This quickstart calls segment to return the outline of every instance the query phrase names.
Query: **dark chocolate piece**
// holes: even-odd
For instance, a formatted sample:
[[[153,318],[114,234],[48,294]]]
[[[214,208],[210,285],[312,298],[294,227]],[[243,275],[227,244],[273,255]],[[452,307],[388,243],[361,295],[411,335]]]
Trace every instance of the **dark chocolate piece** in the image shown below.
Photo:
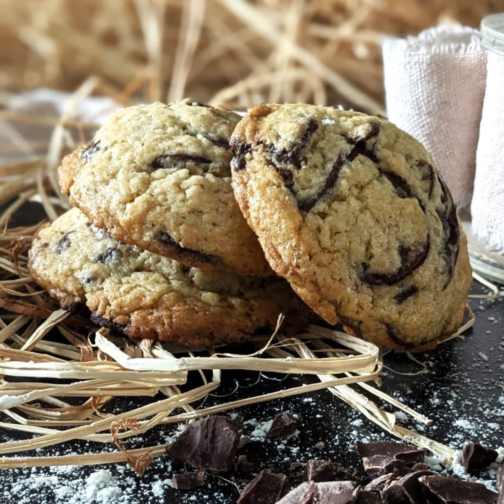
[[[231,165],[234,171],[240,171],[246,169],[246,163],[245,158],[247,154],[252,152],[252,146],[245,143],[237,141],[232,141],[230,147],[234,154],[234,157],[232,158]]]
[[[388,455],[375,455],[370,457],[363,457],[362,461],[365,469],[366,473],[372,477],[391,473],[400,477],[410,471],[409,470],[405,461],[397,459]]]
[[[204,482],[205,471],[199,471],[195,472],[190,472],[173,475],[171,482],[173,488],[180,490],[190,490],[202,486]]]
[[[422,174],[422,180],[429,182],[429,187],[428,194],[429,200],[432,194],[434,187],[435,180],[433,167],[427,161],[423,160],[417,160],[417,166],[419,170]]]
[[[186,429],[167,449],[167,453],[175,462],[186,463],[196,468],[214,471],[226,471],[231,468],[244,426],[223,416],[214,415],[189,425]]]
[[[293,489],[283,498],[276,504],[352,504],[356,497],[355,481],[333,481],[332,482],[308,483],[304,483]]]
[[[305,472],[306,481],[322,482],[333,481],[335,478],[335,469],[332,462],[329,460],[309,460],[306,465]]]
[[[217,266],[222,264],[222,259],[217,256],[203,253],[199,251],[182,247],[165,231],[162,231],[156,235],[156,239],[164,245],[172,250],[180,256],[181,260],[193,261],[202,263],[215,265]]]
[[[382,490],[398,479],[393,473],[389,473],[378,477],[374,479],[364,487],[364,490],[377,492]]]
[[[361,271],[359,275],[360,279],[371,285],[392,285],[399,282],[416,269],[421,266],[427,257],[430,249],[430,235],[427,235],[426,241],[419,246],[416,251],[412,248],[401,245],[398,250],[401,261],[401,265],[394,273],[376,273],[368,271],[370,267],[365,263],[361,263]]]
[[[394,296],[394,300],[399,304],[401,304],[409,298],[418,292],[418,288],[416,286],[412,285],[403,290]]]
[[[458,479],[435,475],[433,476],[423,476],[419,479],[431,504],[495,504],[498,496],[498,494],[489,490],[482,484],[465,481]]]
[[[293,166],[298,169],[300,169],[303,161],[300,155],[301,151],[308,143],[312,135],[318,128],[318,123],[314,120],[310,120],[303,135],[299,139],[295,140],[290,150],[285,149],[277,150],[274,145],[268,146],[267,150],[271,152],[273,161],[277,164],[288,164]]]
[[[61,254],[69,249],[71,245],[71,240],[69,234],[70,233],[67,233],[59,240],[57,245],[55,251],[57,254]]]
[[[356,497],[355,504],[382,504],[382,499],[380,493],[372,491],[360,490]]]
[[[398,197],[404,199],[413,197],[411,190],[408,185],[406,181],[401,177],[393,173],[380,170],[381,175],[386,177],[392,185]]]
[[[254,464],[250,463],[247,459],[246,455],[239,455],[238,458],[237,462],[235,464],[234,468],[236,472],[245,473],[246,473],[250,472],[254,470]]]
[[[101,149],[100,144],[100,140],[96,142],[95,141],[91,142],[80,154],[81,159],[82,157],[87,162],[89,162],[93,157],[95,153]]]
[[[111,248],[108,248],[103,252],[99,254],[96,258],[97,261],[102,263],[108,265],[115,259],[117,258],[119,252],[118,249],[114,247],[109,247]]]
[[[95,312],[90,312],[90,320],[95,324],[109,329],[114,332],[119,333],[124,333],[128,325],[124,325],[113,322],[99,315]]]
[[[386,329],[387,334],[391,340],[395,342],[397,344],[402,346],[406,348],[413,348],[417,345],[403,340],[397,328],[391,324],[389,323],[384,323],[384,325]]]
[[[284,438],[294,433],[302,421],[301,417],[294,415],[289,412],[282,412],[277,414],[274,418],[271,426],[266,435],[266,439],[277,439]]]
[[[371,457],[377,455],[383,455],[405,461],[407,463],[412,463],[425,455],[426,451],[403,443],[390,441],[365,443],[357,441],[355,445],[355,448],[359,455],[363,457]]]
[[[348,142],[354,145],[353,149],[351,151],[347,157],[348,161],[353,161],[358,155],[362,155],[368,158],[374,163],[378,164],[379,162],[378,158],[373,150],[368,148],[366,144],[368,140],[378,136],[380,128],[377,123],[369,123],[370,129],[364,135],[350,136],[346,137]]]
[[[425,476],[435,475],[436,474],[429,470],[422,470],[413,472],[404,476],[394,483],[396,485],[401,486],[405,493],[408,497],[411,504],[425,504],[425,496],[423,491],[423,487],[419,480],[420,477]]]
[[[495,450],[484,447],[478,443],[469,443],[464,446],[462,454],[462,462],[466,472],[471,472],[476,470],[485,468],[496,460],[499,454]]]
[[[236,504],[275,504],[284,495],[287,479],[285,475],[272,473],[264,470],[258,474],[258,476],[248,483],[243,490]]]
[[[366,142],[370,139],[379,135],[380,127],[378,123],[372,122],[368,124],[369,128],[367,132],[363,135],[359,133],[355,135],[351,135],[346,138],[350,143],[355,144],[362,142]]]
[[[166,166],[166,160],[175,162],[176,163],[185,163],[190,162],[202,164],[210,164],[212,161],[209,159],[198,156],[196,156],[185,154],[162,154],[153,160],[150,165],[154,170],[166,168],[171,168],[172,165]]]
[[[322,188],[314,195],[307,198],[298,200],[298,207],[301,211],[308,212],[315,206],[317,202],[323,198],[336,184],[344,164],[344,160],[341,154],[339,154],[330,171],[328,175]]]
[[[402,487],[397,485],[391,485],[383,490],[381,493],[381,497],[384,504],[411,504],[409,499],[407,495]]]

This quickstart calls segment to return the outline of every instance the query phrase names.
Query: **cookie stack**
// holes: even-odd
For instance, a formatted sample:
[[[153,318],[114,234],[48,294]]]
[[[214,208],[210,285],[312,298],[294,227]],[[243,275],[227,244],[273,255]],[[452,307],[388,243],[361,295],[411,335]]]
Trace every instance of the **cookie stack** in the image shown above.
[[[94,322],[133,337],[152,338],[193,346],[241,340],[254,332],[274,329],[279,313],[285,314],[286,329],[297,330],[314,318],[310,308],[332,325],[340,321],[349,332],[379,344],[402,349],[432,346],[460,326],[471,278],[466,242],[449,192],[424,148],[414,139],[379,117],[302,104],[262,105],[251,109],[244,118],[225,110],[186,100],[168,106],[160,103],[123,109],[102,126],[91,143],[65,158],[59,170],[60,187],[75,207],[40,232],[33,243],[29,265],[33,278],[70,310],[86,310]]]

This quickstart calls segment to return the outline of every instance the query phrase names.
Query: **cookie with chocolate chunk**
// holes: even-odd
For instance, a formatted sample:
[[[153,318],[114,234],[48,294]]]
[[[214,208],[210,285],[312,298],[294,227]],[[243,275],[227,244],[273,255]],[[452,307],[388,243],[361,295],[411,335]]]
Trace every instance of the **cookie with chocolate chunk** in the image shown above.
[[[243,214],[257,235],[268,260],[274,270],[289,281],[300,297],[329,323],[341,322],[353,333],[370,341],[393,348],[406,349],[431,346],[457,329],[463,317],[465,302],[472,281],[465,237],[460,227],[451,195],[434,166],[431,157],[419,142],[386,120],[364,114],[302,104],[274,105],[265,104],[253,108],[238,125],[231,138],[234,192]]]
[[[40,231],[34,241],[29,255],[29,269],[34,280],[58,300],[63,308],[86,314],[97,324],[133,337],[147,338],[178,343],[187,346],[212,345],[224,342],[240,341],[258,329],[273,330],[281,313],[286,316],[285,328],[294,330],[303,327],[309,315],[285,280],[277,277],[264,278],[238,275],[224,272],[206,272],[165,257],[120,242],[110,237],[106,231],[93,226],[82,212],[74,208]]]
[[[82,210],[95,225],[106,230],[116,239],[206,270],[220,269],[248,275],[267,276],[273,274],[254,234],[247,225],[233,196],[231,183],[229,138],[240,117],[232,112],[185,100],[169,105],[158,103],[126,108],[113,115],[99,130],[90,144],[82,147],[64,159],[59,171],[59,182],[63,193],[70,195],[70,202]]]

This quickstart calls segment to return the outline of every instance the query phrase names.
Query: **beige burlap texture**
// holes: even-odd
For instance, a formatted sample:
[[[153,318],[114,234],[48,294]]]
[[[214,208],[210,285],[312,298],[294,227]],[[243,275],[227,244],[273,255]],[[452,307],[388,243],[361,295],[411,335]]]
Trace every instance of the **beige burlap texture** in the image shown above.
[[[476,171],[474,186],[474,193],[471,208],[473,232],[489,246],[504,253],[504,55],[489,51],[488,56],[486,89],[483,108],[477,152]]]
[[[435,163],[446,181],[459,208],[468,207],[472,197],[476,152],[485,87],[486,67],[486,51],[482,48],[478,31],[460,26],[430,28],[417,36],[404,39],[385,39],[383,46],[384,71],[387,113],[390,120],[423,143],[432,155]]]

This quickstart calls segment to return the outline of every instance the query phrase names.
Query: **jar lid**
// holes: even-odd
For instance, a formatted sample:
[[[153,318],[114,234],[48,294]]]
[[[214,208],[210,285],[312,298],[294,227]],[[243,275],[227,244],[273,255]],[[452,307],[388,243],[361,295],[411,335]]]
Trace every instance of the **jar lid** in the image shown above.
[[[499,14],[495,14],[487,16],[482,20],[481,25],[482,44],[485,48],[499,53],[504,54],[504,13]]]

